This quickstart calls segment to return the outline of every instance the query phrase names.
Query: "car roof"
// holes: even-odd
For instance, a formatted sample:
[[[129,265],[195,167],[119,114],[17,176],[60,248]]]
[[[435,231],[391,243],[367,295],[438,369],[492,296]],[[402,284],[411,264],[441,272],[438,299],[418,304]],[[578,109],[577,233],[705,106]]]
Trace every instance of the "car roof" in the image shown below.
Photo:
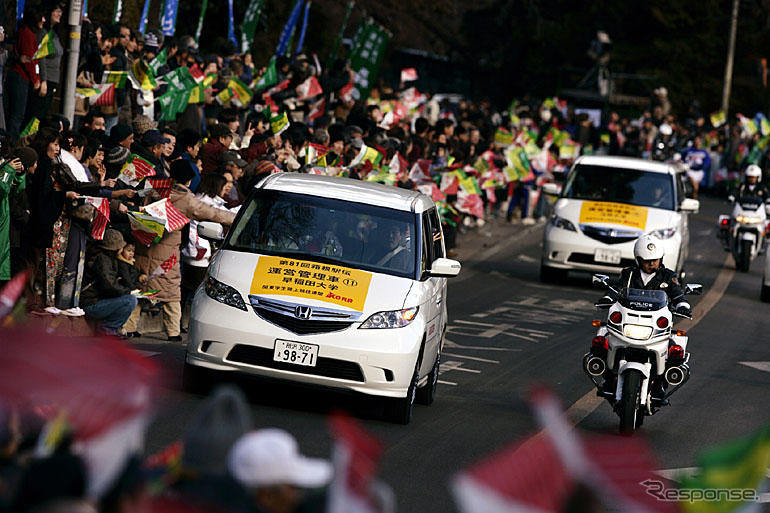
[[[581,156],[575,162],[575,167],[579,164],[586,165],[610,167],[634,169],[652,172],[670,174],[675,174],[676,170],[669,164],[662,162],[637,158],[627,157],[603,156]]]
[[[404,189],[379,183],[331,176],[281,172],[268,176],[255,187],[265,189],[337,199],[383,207],[403,211],[411,211],[420,213],[431,208],[434,204],[431,198],[417,191]]]

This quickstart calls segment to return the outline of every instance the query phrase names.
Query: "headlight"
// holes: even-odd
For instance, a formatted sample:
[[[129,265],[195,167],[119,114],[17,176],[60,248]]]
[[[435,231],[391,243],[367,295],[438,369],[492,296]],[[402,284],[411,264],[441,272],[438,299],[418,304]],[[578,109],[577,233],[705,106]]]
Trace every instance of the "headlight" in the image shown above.
[[[743,224],[753,224],[760,223],[762,219],[758,216],[749,216],[739,215],[735,218],[737,222]]]
[[[651,336],[652,332],[652,327],[632,324],[625,324],[623,330],[625,337],[637,340],[646,340]]]
[[[657,230],[651,232],[651,236],[652,235],[660,239],[668,239],[675,235],[677,228],[665,228]]]
[[[554,226],[566,230],[575,232],[577,231],[573,223],[566,219],[554,214],[550,219],[550,223]]]
[[[397,328],[405,327],[411,323],[417,315],[418,307],[400,310],[378,312],[370,316],[360,327],[362,329],[374,329]]]
[[[244,311],[248,311],[245,303],[240,293],[235,288],[220,282],[209,275],[205,284],[205,291],[208,296],[217,301],[227,305],[232,306]]]

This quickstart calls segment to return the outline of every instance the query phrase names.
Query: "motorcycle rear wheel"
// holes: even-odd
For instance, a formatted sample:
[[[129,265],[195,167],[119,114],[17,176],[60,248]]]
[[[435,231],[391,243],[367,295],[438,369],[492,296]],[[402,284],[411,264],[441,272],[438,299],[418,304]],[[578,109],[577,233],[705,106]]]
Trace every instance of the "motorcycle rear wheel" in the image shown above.
[[[619,413],[620,417],[619,429],[621,434],[628,435],[632,434],[637,427],[641,425],[637,416],[645,414],[641,410],[640,405],[641,393],[642,375],[640,371],[632,369],[625,372],[621,400],[621,405]]]

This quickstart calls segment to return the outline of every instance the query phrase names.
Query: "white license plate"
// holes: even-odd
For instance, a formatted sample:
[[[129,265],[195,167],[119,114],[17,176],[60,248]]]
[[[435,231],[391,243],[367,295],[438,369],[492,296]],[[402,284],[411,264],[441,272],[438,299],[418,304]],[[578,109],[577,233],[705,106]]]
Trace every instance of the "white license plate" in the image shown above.
[[[596,248],[594,258],[597,263],[619,264],[621,261],[621,252],[616,250],[612,250],[601,248]]]
[[[295,342],[277,339],[275,343],[274,354],[274,361],[282,362],[307,366],[316,366],[318,355],[318,345]]]

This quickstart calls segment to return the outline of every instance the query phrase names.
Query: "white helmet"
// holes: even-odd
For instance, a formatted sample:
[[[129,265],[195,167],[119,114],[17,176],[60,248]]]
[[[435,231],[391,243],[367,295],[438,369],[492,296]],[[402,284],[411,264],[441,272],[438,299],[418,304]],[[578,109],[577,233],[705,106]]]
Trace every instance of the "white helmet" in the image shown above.
[[[665,123],[664,123],[659,126],[659,130],[661,134],[665,136],[669,136],[673,134],[673,131],[671,126]]]
[[[637,260],[651,260],[662,259],[664,255],[664,248],[662,242],[656,237],[650,234],[645,234],[640,236],[634,246],[634,255]]]
[[[762,175],[762,171],[759,166],[755,164],[751,164],[745,169],[744,175],[746,178],[753,177],[757,177],[760,182]]]

